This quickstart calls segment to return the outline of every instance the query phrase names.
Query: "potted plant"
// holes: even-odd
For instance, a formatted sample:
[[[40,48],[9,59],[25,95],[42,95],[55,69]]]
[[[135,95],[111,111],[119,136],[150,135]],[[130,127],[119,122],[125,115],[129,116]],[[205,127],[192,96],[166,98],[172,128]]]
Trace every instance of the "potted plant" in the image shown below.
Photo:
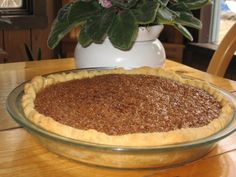
[[[76,0],[67,4],[59,10],[58,14],[52,26],[51,32],[48,39],[48,45],[50,48],[54,48],[66,34],[74,28],[79,26],[81,30],[78,37],[78,44],[77,48],[80,54],[86,52],[95,55],[95,59],[97,54],[102,52],[110,57],[118,51],[124,54],[120,55],[126,55],[126,53],[131,51],[132,48],[135,48],[135,40],[140,37],[140,27],[147,27],[151,28],[156,25],[161,25],[158,29],[160,32],[162,25],[171,25],[172,25],[184,35],[187,39],[192,40],[192,37],[186,27],[190,27],[198,29],[201,29],[202,24],[198,19],[194,17],[191,11],[202,7],[210,2],[210,0]],[[89,47],[95,45],[95,47],[100,46],[102,44],[111,45],[115,50],[110,52],[111,48],[89,50]],[[148,57],[147,54],[142,55],[143,50],[143,46],[137,48],[134,53],[140,52],[133,57],[138,57],[139,55]],[[151,41],[155,40],[156,36],[150,40],[150,35],[148,34],[149,39],[143,41]],[[102,60],[101,56],[94,60]],[[160,46],[159,42],[156,46]],[[91,67],[95,65],[87,65]],[[157,53],[159,51],[153,51]]]

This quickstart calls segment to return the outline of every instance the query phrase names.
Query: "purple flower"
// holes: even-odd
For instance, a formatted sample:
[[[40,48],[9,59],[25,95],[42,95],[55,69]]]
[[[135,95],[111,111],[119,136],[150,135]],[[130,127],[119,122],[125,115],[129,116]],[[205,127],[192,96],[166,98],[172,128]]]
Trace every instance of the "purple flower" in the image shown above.
[[[99,3],[105,8],[110,8],[112,5],[111,0],[99,0]]]

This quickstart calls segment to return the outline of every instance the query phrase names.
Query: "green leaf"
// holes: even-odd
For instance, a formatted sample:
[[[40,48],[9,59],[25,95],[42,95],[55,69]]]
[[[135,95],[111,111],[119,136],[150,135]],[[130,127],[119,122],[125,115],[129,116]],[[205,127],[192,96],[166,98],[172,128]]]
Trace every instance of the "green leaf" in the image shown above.
[[[4,18],[0,17],[0,24],[3,23],[12,24],[11,20],[8,18]],[[1,16],[1,12],[0,14]]]
[[[97,14],[101,9],[97,7],[95,3],[92,1],[76,1],[71,7],[71,9],[68,18],[71,23],[75,21],[81,21],[81,19],[87,19]]]
[[[151,23],[155,20],[156,16],[157,8],[158,10],[159,4],[157,2],[151,1],[146,1],[140,8],[132,10],[132,12],[134,15],[136,19],[138,24],[147,24]]]
[[[133,15],[130,10],[126,10],[116,15],[110,30],[108,34],[109,36],[109,38],[112,44],[116,47],[123,50],[127,50],[131,48],[134,41],[137,35],[138,29],[138,25],[137,27],[136,21]]]
[[[196,0],[198,1],[194,0],[179,0],[177,1],[185,3],[187,7],[191,10],[199,9],[203,7],[203,6],[211,3],[211,0]]]
[[[182,25],[177,23],[178,24],[174,24],[174,27],[179,31],[187,38],[191,41],[193,41],[193,38],[189,31],[183,26]]]
[[[172,13],[174,12],[172,11],[166,7],[162,6],[157,10],[157,19],[158,23],[163,24],[172,24],[174,21],[177,15],[176,13]]]
[[[202,24],[201,21],[196,18],[191,14],[184,12],[180,12],[179,14],[181,15],[175,19],[176,22],[182,24],[184,26],[188,26],[193,28],[200,29],[202,28]]]
[[[98,43],[102,42],[105,38],[108,31],[109,30],[115,16],[115,12],[113,8],[107,8],[109,9],[104,9],[100,14],[89,20],[88,21],[86,26],[87,34],[93,41]]]
[[[172,11],[179,12],[186,12],[191,13],[191,11],[187,6],[185,3],[181,2],[177,3],[171,4],[168,6]]]
[[[88,35],[86,29],[86,27],[82,26],[80,32],[80,34],[78,40],[80,44],[84,47],[86,47],[92,43],[93,41]]]
[[[33,61],[34,59],[33,55],[32,48],[27,45],[29,44],[24,43],[24,45],[25,51],[29,61]]]
[[[40,48],[38,48],[37,60],[41,60],[42,58],[42,49]]]
[[[72,2],[69,3],[65,5],[65,6],[60,9],[57,15],[58,22],[59,21],[68,20],[69,14],[71,10],[71,8],[73,4]]]
[[[136,5],[139,0],[111,0],[112,4],[114,7],[118,7],[124,9],[128,9]]]
[[[58,13],[57,17],[54,21],[52,25],[48,40],[48,46],[51,48],[55,48],[56,46],[63,37],[74,28],[86,22],[87,19],[95,15],[99,9],[92,3],[90,2],[75,1],[75,2],[70,3],[62,8]]]
[[[164,5],[166,6],[168,4],[169,0],[157,0],[160,2]]]

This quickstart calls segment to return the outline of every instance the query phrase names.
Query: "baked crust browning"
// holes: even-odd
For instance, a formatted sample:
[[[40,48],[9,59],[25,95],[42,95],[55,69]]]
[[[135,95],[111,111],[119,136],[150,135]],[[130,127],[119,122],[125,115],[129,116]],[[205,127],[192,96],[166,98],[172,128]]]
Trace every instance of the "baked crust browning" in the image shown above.
[[[66,137],[88,142],[100,144],[124,146],[156,146],[180,143],[191,141],[210,136],[225,127],[232,117],[233,111],[233,105],[216,89],[208,84],[208,83],[197,80],[187,79],[181,77],[175,73],[170,71],[166,71],[162,69],[156,69],[144,67],[130,70],[118,69],[108,70],[88,71],[84,70],[76,73],[60,74],[53,74],[46,77],[37,76],[29,83],[25,84],[25,93],[22,99],[22,104],[26,117],[32,121],[32,122],[46,130]],[[215,119],[205,126],[194,128],[183,128],[165,132],[143,133],[136,133],[121,135],[110,135],[94,130],[95,129],[85,130],[77,129],[60,123],[54,120],[53,118],[42,115],[35,108],[35,102],[36,94],[45,87],[58,83],[76,79],[89,78],[99,75],[103,75],[105,74],[136,74],[153,75],[163,77],[169,79],[195,87],[199,88],[204,90],[214,97],[218,101],[222,107],[218,118]]]

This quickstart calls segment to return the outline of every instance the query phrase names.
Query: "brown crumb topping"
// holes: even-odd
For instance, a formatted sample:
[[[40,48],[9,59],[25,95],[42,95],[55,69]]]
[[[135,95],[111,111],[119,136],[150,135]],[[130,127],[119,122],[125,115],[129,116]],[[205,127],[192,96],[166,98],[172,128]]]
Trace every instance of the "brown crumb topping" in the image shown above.
[[[74,80],[49,86],[38,93],[35,102],[35,106],[38,111],[46,116],[49,116],[60,123],[84,130],[93,129],[111,135],[122,135],[132,133],[165,132],[182,128],[193,127],[200,127],[206,125],[211,121],[219,116],[221,105],[213,97],[203,90],[167,79],[150,75],[137,75],[115,74],[109,74],[78,80]]]

